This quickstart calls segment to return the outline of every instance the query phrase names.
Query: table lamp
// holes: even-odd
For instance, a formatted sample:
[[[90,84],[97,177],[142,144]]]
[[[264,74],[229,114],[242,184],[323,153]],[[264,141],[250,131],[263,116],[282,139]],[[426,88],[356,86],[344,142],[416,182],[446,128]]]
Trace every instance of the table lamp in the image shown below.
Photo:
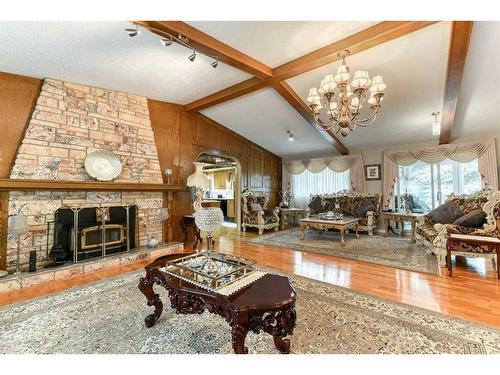
[[[207,246],[206,253],[207,260],[201,265],[201,270],[210,274],[218,274],[218,268],[216,262],[212,258],[212,236],[214,231],[218,229],[222,225],[224,218],[223,211],[219,208],[211,207],[209,208],[201,208],[194,213],[195,221],[196,226],[201,230],[207,232]]]
[[[165,223],[164,223],[169,217],[169,213],[168,208],[166,208],[160,207],[158,210],[158,217],[162,222],[162,234],[163,242],[166,243],[165,228]]]
[[[16,269],[15,273],[17,274],[20,273],[20,236],[29,233],[29,226],[27,220],[27,216],[23,215],[14,215],[9,217],[8,232],[11,236],[17,237],[17,252]]]
[[[201,208],[201,204],[204,190],[210,189],[210,181],[208,177],[203,172],[203,167],[205,163],[199,162],[193,162],[196,169],[194,173],[187,178],[187,187],[195,187],[196,191],[195,193],[196,195],[195,201],[193,204],[194,211],[196,212]]]

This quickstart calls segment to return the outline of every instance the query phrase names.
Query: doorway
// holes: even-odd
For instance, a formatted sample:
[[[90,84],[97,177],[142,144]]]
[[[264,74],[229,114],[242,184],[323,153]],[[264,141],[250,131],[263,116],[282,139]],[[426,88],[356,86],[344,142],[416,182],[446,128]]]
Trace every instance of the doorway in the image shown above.
[[[204,163],[203,171],[209,177],[210,183],[210,188],[204,194],[202,206],[220,207],[224,215],[224,220],[223,227],[240,229],[240,182],[241,168],[238,161],[230,157],[203,153],[198,156],[196,161]]]

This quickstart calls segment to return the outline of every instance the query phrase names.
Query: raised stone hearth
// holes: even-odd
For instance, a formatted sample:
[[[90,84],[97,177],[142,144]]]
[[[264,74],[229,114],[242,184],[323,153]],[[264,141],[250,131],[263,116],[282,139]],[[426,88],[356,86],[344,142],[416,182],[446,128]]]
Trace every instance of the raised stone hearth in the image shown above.
[[[150,122],[147,98],[136,95],[50,79],[46,79],[44,83],[15,161],[10,178],[15,179],[61,181],[94,181],[84,169],[84,161],[88,153],[99,150],[109,150],[121,159],[122,173],[113,183],[163,183],[153,132]],[[47,257],[47,249],[52,247],[53,233],[47,230],[47,224],[54,220],[55,211],[63,207],[95,207],[125,205],[138,205],[137,222],[138,246],[145,245],[149,236],[162,241],[162,224],[157,215],[163,204],[163,192],[127,192],[123,191],[95,192],[61,191],[11,191],[9,197],[9,215],[28,215],[29,233],[21,237],[21,270],[27,270],[30,251],[36,251],[38,269],[52,262]],[[17,238],[9,236],[7,247],[7,271],[12,272],[16,266]]]

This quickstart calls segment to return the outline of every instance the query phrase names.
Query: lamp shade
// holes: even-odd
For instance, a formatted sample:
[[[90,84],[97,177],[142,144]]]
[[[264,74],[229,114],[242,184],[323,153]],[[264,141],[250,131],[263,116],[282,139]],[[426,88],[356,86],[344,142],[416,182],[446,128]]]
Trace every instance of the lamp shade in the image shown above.
[[[349,80],[350,76],[348,67],[344,65],[342,65],[338,67],[337,73],[334,78],[336,83],[338,84],[345,83]]]
[[[366,71],[356,71],[354,74],[353,81],[352,79],[351,85],[354,89],[358,89],[359,88],[363,89],[367,89],[370,87],[371,81],[369,77],[369,73]]]
[[[224,220],[224,216],[222,210],[219,208],[213,207],[208,208],[204,208],[200,209],[194,213],[196,227],[197,226],[200,230],[212,233],[222,225]]]
[[[21,215],[14,215],[9,217],[8,228],[8,233],[15,236],[22,235],[28,233],[29,229],[28,221],[27,220],[27,216]]]
[[[194,173],[187,178],[187,186],[190,187],[202,188],[206,190],[210,189],[210,181],[208,177],[203,172],[203,167],[205,163],[199,162],[193,162],[193,165],[194,163],[196,169]]]
[[[318,93],[318,89],[316,88],[311,88],[308,95],[307,99],[306,99],[308,103],[313,103],[313,104],[319,101],[320,101],[320,97]]]
[[[372,86],[370,87],[370,91],[373,93],[379,93],[385,90],[387,86],[386,85],[383,81],[382,76],[378,75],[380,76],[377,76],[373,77]]]

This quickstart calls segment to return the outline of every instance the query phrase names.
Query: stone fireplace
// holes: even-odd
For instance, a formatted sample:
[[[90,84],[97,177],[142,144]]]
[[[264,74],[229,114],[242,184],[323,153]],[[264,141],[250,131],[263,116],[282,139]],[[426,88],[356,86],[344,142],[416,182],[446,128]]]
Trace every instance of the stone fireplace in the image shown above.
[[[46,79],[44,83],[11,172],[10,179],[95,182],[87,173],[84,167],[84,160],[90,152],[101,150],[110,151],[120,158],[123,171],[114,183],[152,184],[163,183],[154,137],[150,122],[147,98],[136,95],[50,79]],[[10,191],[9,196],[9,215],[27,215],[30,232],[20,238],[21,248],[20,265],[24,272],[28,267],[29,253],[35,250],[37,257],[37,269],[52,264],[51,252],[55,243],[54,224],[57,216],[62,217],[64,208],[76,207],[95,212],[96,208],[109,207],[134,206],[134,237],[130,246],[135,247],[145,245],[149,237],[162,239],[162,223],[158,216],[158,210],[163,204],[163,192],[140,191],[140,187],[132,191]],[[103,239],[102,223],[90,221],[84,233],[87,249],[77,249],[89,257],[92,253],[99,254],[99,236]],[[124,228],[115,225],[125,225],[111,220],[104,229],[109,252],[123,248]],[[12,273],[16,264],[17,238],[9,236],[7,244],[7,270]],[[69,247],[67,256],[69,261],[73,251]]]

